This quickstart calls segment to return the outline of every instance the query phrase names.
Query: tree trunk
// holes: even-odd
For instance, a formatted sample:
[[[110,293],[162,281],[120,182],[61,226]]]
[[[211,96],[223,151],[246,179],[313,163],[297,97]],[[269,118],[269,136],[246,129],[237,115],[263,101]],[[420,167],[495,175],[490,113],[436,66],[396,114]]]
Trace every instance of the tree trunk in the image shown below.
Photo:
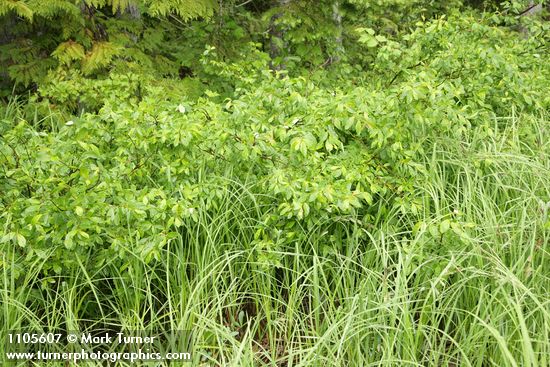
[[[129,4],[126,10],[126,11],[132,19],[139,20],[141,16],[139,9],[137,5],[132,3],[133,4]]]
[[[541,4],[535,4],[533,0],[531,0],[529,4],[529,7],[521,13],[521,16],[531,16],[539,13],[542,12],[543,8],[543,5]]]
[[[6,45],[13,41],[14,37],[13,31],[17,23],[17,16],[13,12],[5,15],[0,19],[0,45]],[[10,62],[11,57],[10,57],[9,53],[4,54],[0,55],[0,89],[9,89],[11,82],[8,72],[8,67],[11,61]]]
[[[542,12],[544,9],[543,5],[539,3],[540,4],[535,4],[535,1],[531,0],[527,9],[526,9],[521,13],[520,14],[521,17],[528,16],[533,16],[538,14]],[[529,30],[525,27],[520,25],[520,32],[525,39],[527,39],[530,37]]]
[[[333,1],[332,14],[333,21],[336,27],[335,49],[335,53],[331,57],[330,62],[335,63],[339,62],[342,54],[344,53],[343,39],[342,16],[340,12],[340,4],[338,0]]]
[[[283,60],[278,60],[283,54],[287,46],[284,40],[285,30],[283,26],[277,21],[282,17],[283,17],[287,7],[291,0],[277,0],[277,5],[278,11],[270,19],[269,36],[270,34],[270,47],[269,52],[271,60],[270,63],[270,68],[275,71],[278,71],[286,69],[286,67]]]

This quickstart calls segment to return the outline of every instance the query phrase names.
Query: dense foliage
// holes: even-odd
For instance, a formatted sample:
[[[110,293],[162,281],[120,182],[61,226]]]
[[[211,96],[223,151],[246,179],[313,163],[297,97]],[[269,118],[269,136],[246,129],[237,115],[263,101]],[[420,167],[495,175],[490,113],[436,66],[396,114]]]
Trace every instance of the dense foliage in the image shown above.
[[[195,328],[198,360],[213,365],[448,365],[546,366],[550,352],[549,267],[550,152],[548,122],[550,114],[550,28],[544,6],[531,2],[445,2],[435,7],[430,0],[320,1],[314,6],[306,0],[225,2],[167,0],[49,1],[0,1],[2,94],[6,98],[0,117],[0,257],[3,310],[0,319],[6,330],[55,327],[75,330],[103,323],[132,327]]]

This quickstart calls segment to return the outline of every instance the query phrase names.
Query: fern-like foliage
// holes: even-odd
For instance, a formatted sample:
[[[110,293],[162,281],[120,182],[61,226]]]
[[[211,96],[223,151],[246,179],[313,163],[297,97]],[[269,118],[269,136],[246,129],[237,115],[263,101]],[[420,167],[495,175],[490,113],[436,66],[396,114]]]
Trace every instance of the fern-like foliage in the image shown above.
[[[0,16],[3,16],[11,12],[15,12],[19,16],[32,22],[33,14],[33,10],[23,1],[0,0]]]
[[[0,0],[0,27],[7,30],[0,40],[2,76],[8,76],[12,82],[26,86],[39,81],[51,70],[57,67],[80,69],[85,76],[105,72],[109,66],[124,68],[124,63],[131,63],[164,75],[174,75],[178,68],[170,51],[166,46],[165,36],[171,36],[174,32],[164,32],[171,25],[170,21],[160,22],[158,18],[165,18],[170,15],[175,15],[182,21],[200,17],[205,18],[212,16],[216,5],[215,0]]]
[[[76,5],[74,1],[60,0],[27,0],[28,7],[32,10],[34,16],[39,16],[43,17],[47,19],[51,19],[59,15],[66,17],[68,16],[74,19],[78,19],[81,15],[80,7]]]
[[[143,2],[147,5],[149,14],[153,16],[165,16],[171,13],[174,13],[184,20],[187,20],[199,17],[209,17],[213,14],[216,4],[214,0],[204,0],[200,1],[194,0],[146,0]]]
[[[113,13],[120,12],[124,12],[132,6],[145,9],[148,14],[154,17],[163,17],[171,14],[175,14],[184,20],[187,20],[200,17],[208,17],[212,15],[217,3],[213,0],[85,0],[86,4],[95,8],[110,7]]]
[[[72,61],[77,60],[82,60],[85,55],[85,50],[83,46],[76,42],[69,40],[69,41],[61,43],[51,55],[58,60],[63,64],[68,64]]]
[[[105,66],[109,65],[115,56],[119,55],[121,51],[120,47],[112,43],[108,42],[98,42],[93,45],[92,49],[85,55],[82,64],[82,71],[86,74],[90,74]]]
[[[138,1],[126,0],[85,0],[85,2],[88,6],[92,6],[96,8],[110,7],[113,13],[126,11],[130,6],[134,5],[138,5],[139,3]]]

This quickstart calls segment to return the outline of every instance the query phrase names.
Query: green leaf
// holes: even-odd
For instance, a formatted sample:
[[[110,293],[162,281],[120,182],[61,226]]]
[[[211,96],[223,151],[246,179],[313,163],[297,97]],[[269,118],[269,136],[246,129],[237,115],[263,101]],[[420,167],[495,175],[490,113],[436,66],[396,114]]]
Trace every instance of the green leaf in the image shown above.
[[[296,137],[292,139],[290,144],[293,149],[301,152],[303,156],[306,156],[309,149],[313,149],[316,145],[317,143],[316,139],[314,135],[308,132],[304,135],[299,137]]]
[[[0,240],[0,244],[2,243],[6,243],[10,241],[14,238],[15,238],[16,234],[14,233],[8,233],[4,235],[3,235],[1,239]]]
[[[17,242],[17,244],[21,247],[25,247],[27,243],[26,238],[22,235],[18,233],[16,236]]]
[[[445,220],[440,223],[440,225],[439,230],[441,234],[443,234],[447,232],[450,228],[450,226],[451,222],[449,220]]]
[[[63,64],[69,64],[71,61],[83,59],[85,55],[85,51],[83,46],[71,40],[66,42],[61,43],[52,54],[52,56],[59,60]]]
[[[33,20],[33,12],[23,1],[19,1],[13,2],[10,1],[8,6],[18,14],[16,15],[18,15],[31,21]]]
[[[71,250],[73,249],[75,245],[73,239],[77,232],[76,230],[72,230],[66,235],[64,240],[64,244],[67,249]]]
[[[88,52],[85,56],[82,61],[82,69],[85,74],[90,74],[98,69],[109,65],[115,56],[119,55],[121,51],[120,47],[110,42],[97,42],[93,44],[92,50]]]

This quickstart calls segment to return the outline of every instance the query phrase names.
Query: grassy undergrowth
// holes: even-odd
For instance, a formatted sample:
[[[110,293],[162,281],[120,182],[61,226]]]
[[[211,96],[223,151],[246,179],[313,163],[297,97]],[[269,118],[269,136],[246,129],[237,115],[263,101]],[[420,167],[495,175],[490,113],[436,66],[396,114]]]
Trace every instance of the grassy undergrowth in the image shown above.
[[[194,365],[223,366],[550,366],[550,263],[549,259],[550,161],[549,116],[517,115],[495,119],[490,134],[482,135],[474,130],[462,140],[438,137],[428,142],[432,152],[422,161],[424,176],[418,178],[414,192],[423,202],[423,210],[415,215],[389,211],[368,224],[348,215],[303,231],[302,239],[274,250],[264,248],[255,239],[255,234],[263,225],[260,219],[275,208],[265,205],[254,182],[234,182],[229,179],[217,209],[197,207],[197,217],[184,219],[177,237],[167,242],[158,260],[145,262],[133,243],[122,244],[129,255],[124,265],[114,258],[91,272],[86,265],[87,258],[75,253],[78,266],[69,274],[45,277],[40,270],[45,260],[38,257],[22,277],[16,278],[9,266],[2,266],[0,300],[0,346],[6,343],[7,331],[25,328],[37,331],[55,329],[84,330],[106,325],[123,329],[192,329],[194,336]],[[1,264],[14,264],[21,260],[17,245],[10,241],[0,245]],[[270,257],[278,261],[259,261]]]

